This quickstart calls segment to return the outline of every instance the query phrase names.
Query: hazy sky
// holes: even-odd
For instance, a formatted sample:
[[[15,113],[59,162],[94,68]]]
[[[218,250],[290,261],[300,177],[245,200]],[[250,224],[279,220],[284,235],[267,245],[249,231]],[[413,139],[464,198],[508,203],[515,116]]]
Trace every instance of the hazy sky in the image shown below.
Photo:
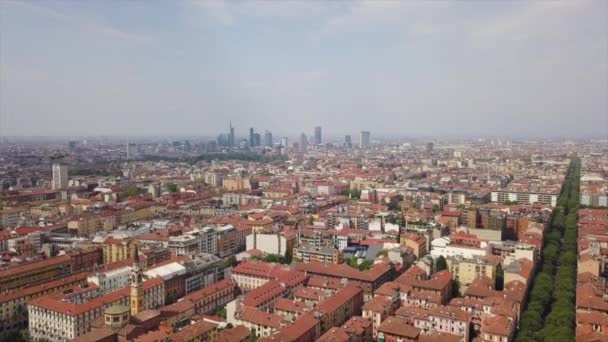
[[[43,1],[21,2],[0,0],[0,104],[2,132],[8,135],[89,135],[208,134],[226,130],[231,118],[241,136],[250,126],[282,133],[312,132],[315,125],[322,125],[325,132],[357,134],[362,128],[376,133],[433,135],[452,134],[540,135],[567,134],[591,134],[608,136],[608,1],[404,1],[286,1],[73,1],[65,2]]]

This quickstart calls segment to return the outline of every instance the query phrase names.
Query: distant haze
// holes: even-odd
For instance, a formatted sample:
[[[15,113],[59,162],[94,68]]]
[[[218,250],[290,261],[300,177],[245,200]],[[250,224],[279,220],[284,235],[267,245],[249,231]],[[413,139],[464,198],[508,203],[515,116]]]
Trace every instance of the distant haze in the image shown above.
[[[368,130],[375,134],[458,134],[608,136],[608,1],[378,1],[370,2],[348,1],[151,1],[39,1],[23,2],[0,0],[0,135],[90,135],[215,134],[227,131],[229,119],[237,128],[237,135],[245,135],[248,127],[296,135],[303,131],[312,136],[314,126],[323,126],[323,133],[350,133],[356,141],[360,130]]]

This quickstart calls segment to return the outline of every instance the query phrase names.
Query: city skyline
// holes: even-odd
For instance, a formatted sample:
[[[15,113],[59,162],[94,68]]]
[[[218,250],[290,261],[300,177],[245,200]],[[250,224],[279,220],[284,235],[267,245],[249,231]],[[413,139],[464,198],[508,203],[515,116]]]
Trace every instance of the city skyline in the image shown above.
[[[309,135],[315,126],[322,126],[324,138],[370,130],[374,136],[456,135],[551,136],[608,136],[607,3],[602,1],[478,3],[446,2],[359,2],[333,3],[309,2],[279,3],[179,2],[145,6],[135,3],[114,3],[112,7],[95,3],[35,2],[4,1],[0,6],[2,47],[0,56],[0,136],[94,136],[213,135],[224,131],[230,117],[240,136],[250,127],[275,132],[276,136],[298,137],[303,130]]]

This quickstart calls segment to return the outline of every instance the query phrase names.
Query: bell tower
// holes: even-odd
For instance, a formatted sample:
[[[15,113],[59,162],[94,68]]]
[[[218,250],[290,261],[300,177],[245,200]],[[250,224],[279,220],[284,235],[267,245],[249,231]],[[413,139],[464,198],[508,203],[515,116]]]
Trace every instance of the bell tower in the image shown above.
[[[143,274],[141,269],[137,246],[136,245],[135,249],[133,266],[131,274],[130,297],[131,316],[133,316],[142,311],[143,311],[144,294],[143,287]]]

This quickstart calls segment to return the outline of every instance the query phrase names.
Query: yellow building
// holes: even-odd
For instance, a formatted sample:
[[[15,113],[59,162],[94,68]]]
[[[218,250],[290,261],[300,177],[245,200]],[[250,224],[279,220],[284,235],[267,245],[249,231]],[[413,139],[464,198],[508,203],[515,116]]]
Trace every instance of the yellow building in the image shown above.
[[[76,219],[68,221],[68,230],[73,231],[81,236],[87,236],[103,230],[103,224],[101,220],[96,215],[87,214]]]
[[[104,241],[103,248],[103,252],[104,264],[112,263],[130,258],[134,258],[137,253],[137,242],[134,240],[120,240],[112,238],[109,238]]]
[[[223,180],[223,188],[229,191],[251,190],[251,185],[249,179],[245,178],[235,177],[228,177]]]
[[[350,190],[362,190],[370,188],[379,188],[384,186],[384,184],[382,181],[368,180],[357,179],[355,180],[350,181]]]
[[[496,277],[496,271],[499,263],[493,260],[479,257],[473,258],[451,257],[447,257],[446,260],[448,266],[448,270],[452,273],[453,279],[458,281],[460,283],[462,291],[477,278],[484,276],[490,279],[495,285]]]
[[[144,221],[149,219],[152,214],[151,205],[147,204],[135,204],[131,205],[121,212],[120,219],[120,223],[125,224],[140,221]]]
[[[41,204],[43,205],[32,207],[31,210],[31,215],[35,217],[46,217],[59,216],[60,212],[59,207],[54,205],[46,204]]]

